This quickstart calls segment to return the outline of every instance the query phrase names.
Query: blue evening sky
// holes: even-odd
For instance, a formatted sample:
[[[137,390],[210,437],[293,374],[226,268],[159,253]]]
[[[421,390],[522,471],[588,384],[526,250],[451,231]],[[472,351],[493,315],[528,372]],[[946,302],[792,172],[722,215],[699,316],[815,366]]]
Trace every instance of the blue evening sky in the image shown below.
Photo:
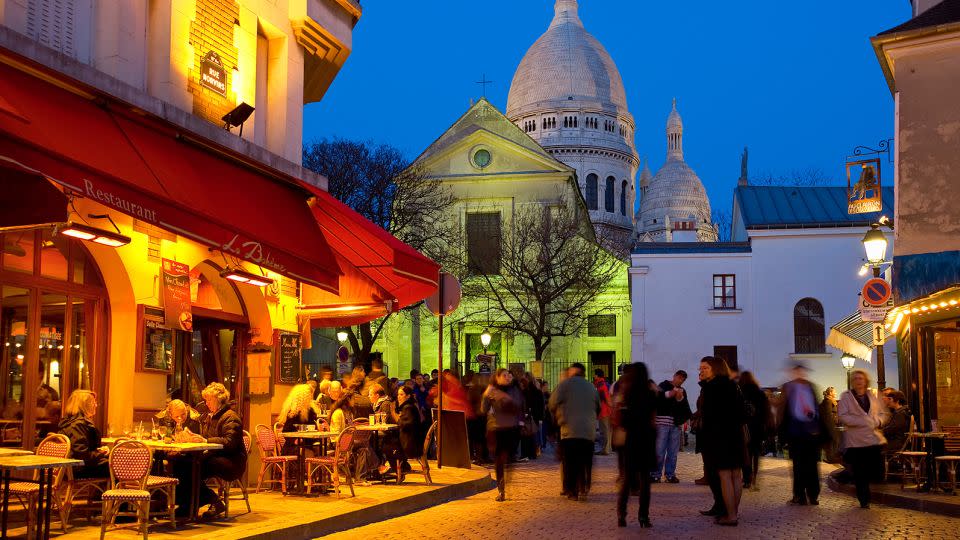
[[[629,108],[636,122],[636,146],[641,158],[647,156],[654,174],[665,159],[664,125],[674,96],[685,123],[684,146],[686,160],[704,182],[715,209],[729,211],[744,145],[750,148],[750,174],[787,174],[812,167],[845,184],[843,160],[856,145],[872,145],[893,135],[893,101],[868,38],[910,18],[909,0],[713,1],[581,0],[579,12],[586,28],[606,47],[620,70],[626,89]],[[363,0],[364,13],[353,34],[353,52],[321,103],[305,106],[304,142],[330,136],[392,144],[412,158],[443,133],[481,93],[481,75],[494,82],[487,87],[487,98],[503,111],[513,74],[526,50],[546,29],[553,15],[553,0]]]

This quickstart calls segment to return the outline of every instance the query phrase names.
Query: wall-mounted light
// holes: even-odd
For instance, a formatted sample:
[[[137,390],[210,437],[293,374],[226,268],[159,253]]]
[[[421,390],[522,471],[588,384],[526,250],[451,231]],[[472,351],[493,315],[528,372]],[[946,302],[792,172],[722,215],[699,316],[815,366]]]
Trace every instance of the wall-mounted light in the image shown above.
[[[99,228],[84,224],[72,222],[68,222],[55,227],[55,233],[61,235],[68,236],[82,240],[90,241],[111,247],[120,247],[130,243],[131,239],[119,233]]]
[[[250,116],[255,109],[254,107],[244,102],[243,102],[222,117],[224,124],[224,129],[229,131],[234,127],[240,127],[239,135],[242,137],[243,124]]]
[[[272,278],[248,272],[239,268],[229,266],[220,271],[220,276],[233,281],[261,287],[267,286],[275,282]]]

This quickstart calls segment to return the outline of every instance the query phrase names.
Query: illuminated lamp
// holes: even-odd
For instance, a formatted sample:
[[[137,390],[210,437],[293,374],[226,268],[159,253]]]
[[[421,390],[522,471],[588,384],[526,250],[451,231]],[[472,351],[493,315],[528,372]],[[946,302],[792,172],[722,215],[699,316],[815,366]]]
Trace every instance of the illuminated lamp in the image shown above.
[[[243,102],[222,117],[224,124],[224,129],[229,131],[234,127],[240,127],[239,135],[242,137],[243,124],[250,116],[255,109],[251,106],[244,102]]]
[[[243,283],[255,286],[262,287],[270,285],[275,281],[271,278],[251,273],[238,268],[230,267],[229,266],[220,271],[220,276],[227,279],[240,283]]]
[[[339,343],[343,344],[347,339],[348,338],[348,334],[345,330],[341,329],[336,332],[336,336]]]
[[[55,233],[83,240],[90,241],[111,247],[119,247],[130,243],[131,239],[121,234],[84,224],[70,222],[55,227]]]
[[[484,350],[485,355],[487,351],[487,348],[490,344],[492,340],[492,337],[488,329],[485,328],[481,334],[480,337],[481,344]]]
[[[871,266],[876,266],[884,262],[888,242],[884,233],[879,230],[879,224],[872,224],[871,229],[867,232],[862,240],[866,254],[867,261]]]

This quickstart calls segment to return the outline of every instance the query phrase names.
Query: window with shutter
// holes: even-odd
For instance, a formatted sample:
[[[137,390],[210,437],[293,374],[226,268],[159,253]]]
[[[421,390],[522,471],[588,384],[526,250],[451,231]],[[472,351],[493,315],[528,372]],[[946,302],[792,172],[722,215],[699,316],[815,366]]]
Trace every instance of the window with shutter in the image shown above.
[[[484,212],[466,214],[466,224],[468,267],[469,272],[474,275],[496,275],[500,274],[501,256],[501,217],[499,212]]]
[[[91,0],[30,0],[27,9],[27,30],[28,36],[40,43],[60,53],[84,62],[89,62],[88,54],[84,51],[86,44],[82,36],[89,32],[91,10]]]

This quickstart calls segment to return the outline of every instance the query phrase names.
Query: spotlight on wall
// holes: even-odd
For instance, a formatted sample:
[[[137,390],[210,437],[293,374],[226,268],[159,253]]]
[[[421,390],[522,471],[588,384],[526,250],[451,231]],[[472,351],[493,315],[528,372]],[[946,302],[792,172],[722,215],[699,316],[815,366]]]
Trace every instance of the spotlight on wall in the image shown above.
[[[130,243],[131,239],[117,232],[113,232],[88,225],[72,222],[68,222],[55,227],[55,233],[62,235],[89,241],[112,247],[119,247]]]
[[[219,272],[221,277],[237,282],[260,287],[264,287],[272,284],[274,280],[268,277],[248,272],[240,268],[228,266]]]
[[[254,107],[243,102],[222,117],[224,124],[224,129],[229,131],[234,127],[240,127],[239,135],[242,137],[243,126],[244,122],[248,119],[254,110]]]

